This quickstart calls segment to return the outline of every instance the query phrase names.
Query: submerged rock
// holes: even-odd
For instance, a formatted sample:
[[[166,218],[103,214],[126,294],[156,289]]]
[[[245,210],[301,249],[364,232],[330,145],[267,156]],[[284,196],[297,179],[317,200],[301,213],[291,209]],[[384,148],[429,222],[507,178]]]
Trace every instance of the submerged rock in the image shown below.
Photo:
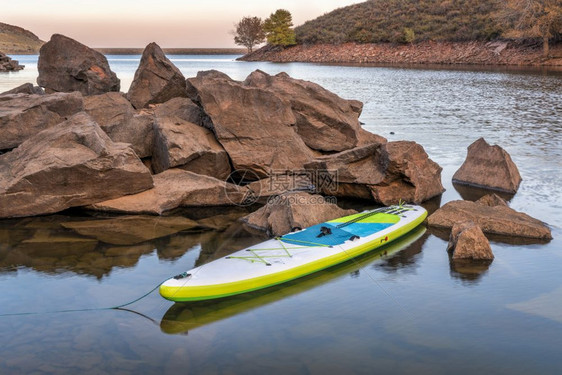
[[[428,224],[433,227],[440,228],[452,228],[455,223],[461,223],[467,221],[472,221],[480,227],[484,233],[540,239],[548,240],[553,238],[550,230],[546,224],[523,213],[514,210],[506,206],[502,205],[491,206],[482,203],[476,202],[458,200],[449,202],[429,216],[428,220]]]
[[[315,195],[303,192],[292,192],[282,194],[271,200],[263,207],[241,219],[245,223],[249,226],[268,233],[271,235],[278,236],[291,232],[295,228],[305,228],[311,226],[340,217],[350,215],[357,212],[354,210],[345,210],[332,203],[325,201],[321,195]]]
[[[40,215],[57,212],[67,208],[85,205],[129,194],[133,194],[153,187],[152,177],[130,146],[122,143],[114,143],[86,113],[79,113],[65,122],[43,131],[32,137],[11,152],[0,156],[0,218]]]
[[[15,148],[29,138],[35,135],[41,131],[54,126],[64,121],[68,118],[84,109],[83,98],[80,93],[75,92],[73,93],[59,93],[47,95],[9,94],[0,96],[0,150]]]
[[[175,97],[187,97],[185,78],[181,72],[165,55],[159,46],[155,43],[151,43],[145,47],[139,65],[135,73],[134,79],[128,92],[127,96],[134,107],[138,109],[146,107],[150,104],[163,103]]]
[[[153,130],[154,116],[149,113],[145,113],[137,112],[126,98],[120,93],[111,92],[105,94],[90,96],[84,98],[84,104],[85,110],[99,125],[114,142],[120,142],[129,143],[140,158],[148,157],[152,155],[153,143]]]
[[[472,222],[458,222],[453,225],[451,232],[447,250],[453,253],[452,260],[493,260],[494,258],[490,244],[479,226]]]
[[[304,167],[320,176],[321,180],[314,183],[324,194],[373,200],[379,203],[386,205],[397,203],[401,200],[410,202],[419,203],[441,194],[444,190],[441,181],[441,167],[430,159],[421,145],[414,142],[400,141],[394,142],[372,144],[335,154],[320,157],[309,163]]]
[[[453,182],[455,183],[471,185],[510,193],[514,193],[517,191],[521,181],[521,177],[517,168],[510,156],[504,149],[497,145],[490,146],[483,138],[480,138],[469,146],[466,160],[453,176]]]
[[[120,82],[115,73],[111,71],[106,56],[68,37],[58,34],[54,34],[49,41],[42,46],[39,53],[38,67],[39,75],[36,82],[45,89],[47,93],[80,91],[83,95],[93,95],[120,90]]]
[[[304,164],[312,159],[314,155],[295,131],[296,119],[289,102],[267,89],[247,86],[240,82],[234,81],[224,74],[216,71],[198,72],[197,77],[187,79],[188,94],[199,103],[212,122],[213,130],[218,140],[230,156],[234,169],[251,171],[261,178],[267,177],[272,171],[301,170]]]
[[[94,210],[117,213],[160,215],[165,212],[179,207],[216,206],[241,204],[246,198],[248,189],[210,177],[179,169],[170,169],[154,176],[154,188],[138,194],[130,195],[94,204],[88,207]]]

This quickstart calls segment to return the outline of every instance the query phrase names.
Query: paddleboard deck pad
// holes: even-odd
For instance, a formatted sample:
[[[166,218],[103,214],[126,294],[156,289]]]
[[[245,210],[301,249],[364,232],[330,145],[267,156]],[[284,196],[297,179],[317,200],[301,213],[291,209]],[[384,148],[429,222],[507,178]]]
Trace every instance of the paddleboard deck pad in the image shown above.
[[[177,302],[205,300],[219,298],[248,292],[283,283],[321,270],[346,261],[372,250],[379,248],[416,228],[427,217],[427,212],[423,207],[415,205],[396,205],[363,212],[332,220],[284,235],[258,244],[192,269],[165,281],[160,287],[160,294],[166,299]]]

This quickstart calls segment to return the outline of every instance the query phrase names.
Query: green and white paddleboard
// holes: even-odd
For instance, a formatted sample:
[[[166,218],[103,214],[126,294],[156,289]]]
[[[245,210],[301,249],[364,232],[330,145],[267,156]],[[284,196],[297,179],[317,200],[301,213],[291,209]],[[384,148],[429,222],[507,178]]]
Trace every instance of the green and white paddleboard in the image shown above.
[[[160,287],[160,294],[165,298],[176,302],[205,300],[229,296],[252,291],[283,283],[321,270],[348,260],[384,245],[413,230],[426,218],[427,212],[423,207],[414,205],[397,205],[364,212],[336,219],[278,237],[247,248],[193,269],[165,281]]]

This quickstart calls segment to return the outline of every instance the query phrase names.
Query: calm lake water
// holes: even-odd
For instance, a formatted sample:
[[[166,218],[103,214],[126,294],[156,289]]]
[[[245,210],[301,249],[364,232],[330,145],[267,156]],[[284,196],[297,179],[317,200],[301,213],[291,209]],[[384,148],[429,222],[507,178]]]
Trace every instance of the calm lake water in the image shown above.
[[[243,79],[256,68],[271,73],[285,71],[294,77],[314,81],[346,98],[362,100],[365,104],[361,119],[367,129],[393,140],[413,140],[423,145],[431,158],[443,167],[442,179],[447,190],[441,199],[426,203],[429,210],[457,198],[478,196],[479,191],[456,191],[450,178],[464,160],[467,146],[480,136],[507,149],[524,179],[510,205],[550,224],[555,239],[548,243],[491,243],[496,258],[492,264],[461,267],[450,264],[443,235],[422,227],[388,248],[386,257],[375,253],[291,283],[242,296],[206,303],[174,304],[154,293],[124,309],[55,313],[51,311],[116,306],[138,298],[170,276],[264,239],[243,232],[234,221],[244,210],[186,210],[180,214],[202,221],[212,221],[218,230],[202,232],[186,231],[163,237],[158,236],[158,218],[152,218],[152,240],[117,236],[83,237],[60,225],[68,221],[103,219],[82,217],[75,212],[38,218],[0,221],[0,315],[23,312],[39,314],[0,316],[0,374],[103,374],[107,373],[138,374],[371,374],[376,373],[457,374],[560,374],[562,367],[562,74],[540,70],[507,70],[329,66],[297,63],[285,64],[235,62],[235,56],[170,56],[186,77],[208,69],[219,69],[235,79]],[[36,79],[36,56],[15,56],[27,69],[16,73],[0,74],[0,92]],[[107,56],[112,68],[121,79],[123,92],[131,84],[140,56]]]

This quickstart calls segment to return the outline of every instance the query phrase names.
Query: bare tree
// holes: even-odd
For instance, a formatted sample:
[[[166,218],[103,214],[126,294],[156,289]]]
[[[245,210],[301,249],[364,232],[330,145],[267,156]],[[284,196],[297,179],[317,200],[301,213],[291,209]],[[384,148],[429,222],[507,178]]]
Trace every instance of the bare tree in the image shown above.
[[[235,24],[235,30],[233,31],[234,37],[234,41],[236,44],[245,46],[248,50],[248,54],[252,52],[255,45],[259,45],[265,41],[265,35],[263,27],[263,21],[258,17],[249,17],[243,17],[239,22]]]
[[[550,38],[562,32],[562,0],[505,0],[503,8],[500,14],[500,18],[507,27],[507,31],[505,35],[509,37],[528,38],[533,38],[540,37],[543,41],[543,53],[546,58],[550,53],[549,42]]]

